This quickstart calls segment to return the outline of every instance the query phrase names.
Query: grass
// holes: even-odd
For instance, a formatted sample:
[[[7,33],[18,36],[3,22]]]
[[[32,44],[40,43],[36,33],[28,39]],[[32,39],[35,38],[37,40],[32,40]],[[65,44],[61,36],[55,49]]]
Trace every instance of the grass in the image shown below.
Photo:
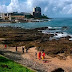
[[[28,67],[23,67],[22,65],[18,64],[15,62],[4,57],[0,55],[0,72],[34,72],[34,71],[27,68]]]

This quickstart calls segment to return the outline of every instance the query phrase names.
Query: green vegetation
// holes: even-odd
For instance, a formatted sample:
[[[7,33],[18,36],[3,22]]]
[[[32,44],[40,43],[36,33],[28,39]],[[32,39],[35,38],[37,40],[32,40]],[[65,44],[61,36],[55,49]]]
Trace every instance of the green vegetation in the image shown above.
[[[26,18],[30,19],[31,18],[35,18],[31,15],[25,15]]]
[[[45,15],[44,14],[40,17],[43,19],[50,19]]]
[[[0,72],[35,72],[27,68],[22,66],[19,64],[15,63],[15,62],[4,57],[0,55]]]
[[[48,15],[43,15],[45,14],[41,15],[40,17],[33,17],[36,19],[52,19],[46,16]]]

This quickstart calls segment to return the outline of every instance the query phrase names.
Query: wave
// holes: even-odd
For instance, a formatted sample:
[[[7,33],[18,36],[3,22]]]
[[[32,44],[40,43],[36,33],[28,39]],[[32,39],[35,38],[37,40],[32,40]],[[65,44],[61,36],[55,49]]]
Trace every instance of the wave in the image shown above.
[[[72,35],[67,33],[65,30],[62,30],[63,27],[52,27],[48,26],[48,29],[44,30],[42,30],[42,33],[47,34],[53,34],[54,36],[49,38],[50,40],[55,39],[59,39],[64,37],[68,37],[68,35],[71,39],[72,37]]]
[[[61,27],[54,27],[48,26],[48,29],[54,29],[52,28],[56,29],[63,28]]]
[[[53,37],[58,37],[58,38],[70,36],[65,32],[62,33],[55,33],[57,34]]]

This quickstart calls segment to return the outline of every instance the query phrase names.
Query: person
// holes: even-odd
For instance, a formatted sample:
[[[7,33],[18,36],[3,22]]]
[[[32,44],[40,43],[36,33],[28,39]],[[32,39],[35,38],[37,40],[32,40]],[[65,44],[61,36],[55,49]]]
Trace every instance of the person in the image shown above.
[[[26,53],[28,53],[28,48],[26,48]]]
[[[45,59],[45,53],[42,54],[42,59]]]
[[[7,45],[5,43],[5,48],[7,48]]]
[[[22,51],[24,54],[24,47],[22,47]]]
[[[17,45],[16,47],[16,53],[17,51]]]
[[[39,52],[38,54],[38,58],[40,61],[41,57],[41,52]]]
[[[45,54],[43,49],[42,52],[42,59],[45,59]]]
[[[37,52],[35,52],[35,57],[37,60]]]

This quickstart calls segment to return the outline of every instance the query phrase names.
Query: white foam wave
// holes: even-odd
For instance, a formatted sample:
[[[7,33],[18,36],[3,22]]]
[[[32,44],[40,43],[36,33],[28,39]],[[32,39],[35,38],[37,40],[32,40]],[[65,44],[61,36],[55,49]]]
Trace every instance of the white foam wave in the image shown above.
[[[54,27],[48,26],[48,29],[59,29],[63,27]]]
[[[72,36],[71,34],[70,34],[69,35],[71,38]]]
[[[49,29],[54,28],[49,26],[48,26]]]
[[[65,32],[61,33],[55,33],[57,34],[53,37],[61,38],[62,37],[67,37],[69,35]]]

